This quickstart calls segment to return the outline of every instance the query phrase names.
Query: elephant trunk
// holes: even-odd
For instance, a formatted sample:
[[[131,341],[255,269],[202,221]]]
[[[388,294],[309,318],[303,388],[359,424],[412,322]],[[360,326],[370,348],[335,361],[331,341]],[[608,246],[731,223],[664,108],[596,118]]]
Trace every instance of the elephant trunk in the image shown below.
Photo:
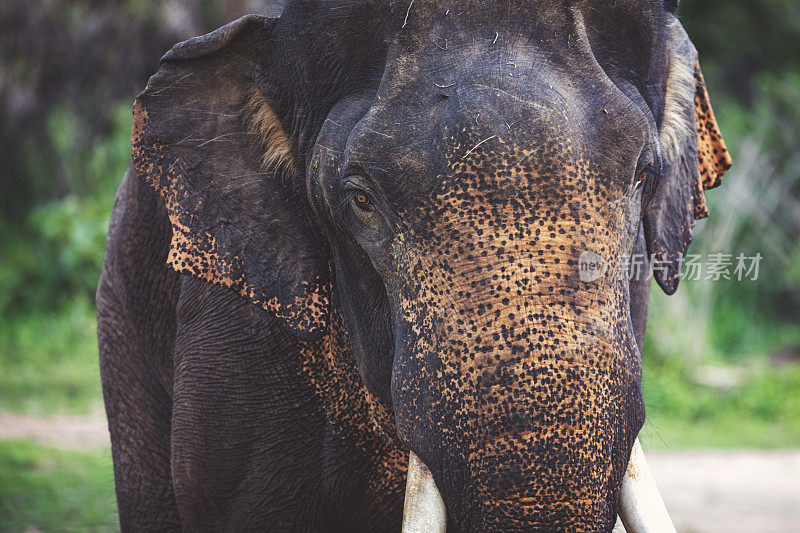
[[[621,256],[615,227],[601,228],[571,219],[569,214],[526,222],[523,214],[506,205],[496,208],[490,223],[479,219],[475,228],[461,226],[446,236],[457,256],[450,259],[431,241],[398,247],[397,256],[409,265],[395,287],[388,288],[399,296],[395,309],[396,342],[392,381],[392,396],[398,435],[430,469],[446,508],[451,531],[566,530],[603,530],[613,527],[629,454],[644,419],[640,357],[630,323],[626,287],[617,258]],[[608,261],[606,273],[588,281],[580,277],[580,258],[589,249]]]
[[[399,434],[431,470],[449,514],[447,523],[457,531],[526,530],[554,528],[601,530],[615,521],[616,502],[627,464],[627,455],[644,418],[636,364],[637,353],[634,340],[610,306],[591,306],[564,296],[523,292],[495,300],[477,297],[471,303],[467,294],[450,299],[453,311],[422,322],[416,338],[422,339],[398,356],[392,381]],[[434,332],[425,336],[428,323]]]
[[[637,437],[633,447],[620,494],[618,511],[628,533],[674,533],[675,530],[649,468]],[[426,466],[414,453],[410,451],[402,533],[445,533],[447,523],[445,506],[432,475]]]

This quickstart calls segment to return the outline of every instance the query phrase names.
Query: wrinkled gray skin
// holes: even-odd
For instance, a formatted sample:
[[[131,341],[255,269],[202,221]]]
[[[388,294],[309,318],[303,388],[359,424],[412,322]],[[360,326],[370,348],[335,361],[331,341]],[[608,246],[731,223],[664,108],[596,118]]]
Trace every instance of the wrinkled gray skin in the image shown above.
[[[204,37],[175,46],[134,106],[133,162],[117,194],[97,298],[101,373],[111,436],[121,524],[125,531],[180,529],[339,531],[386,531],[400,528],[407,452],[413,450],[430,469],[445,500],[449,531],[550,531],[611,530],[621,479],[644,415],[639,354],[646,326],[649,278],[613,273],[592,286],[575,280],[580,235],[596,235],[613,268],[625,253],[658,253],[674,263],[656,279],[669,293],[675,289],[675,266],[688,245],[698,200],[692,196],[699,179],[693,109],[681,109],[688,134],[666,159],[659,144],[672,56],[694,66],[696,53],[674,17],[675,2],[621,0],[617,2],[416,2],[410,3],[296,1],[277,20],[249,17]],[[496,308],[497,328],[476,337],[459,327]],[[604,396],[585,393],[597,381]]]

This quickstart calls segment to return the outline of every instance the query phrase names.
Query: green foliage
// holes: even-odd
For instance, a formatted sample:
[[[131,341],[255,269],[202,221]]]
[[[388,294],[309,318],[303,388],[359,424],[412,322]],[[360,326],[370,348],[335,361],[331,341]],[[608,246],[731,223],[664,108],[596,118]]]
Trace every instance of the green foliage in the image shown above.
[[[800,73],[788,59],[781,75],[763,71],[750,79],[749,103],[742,100],[722,80],[709,83],[713,104],[735,162],[720,188],[705,192],[710,206],[710,218],[697,223],[690,251],[705,258],[714,253],[763,255],[757,280],[683,280],[676,295],[667,298],[655,286],[651,300],[650,322],[643,356],[648,380],[644,384],[649,412],[657,424],[669,419],[668,443],[763,445],[800,445],[800,432],[795,421],[800,419],[795,403],[786,400],[780,413],[757,408],[773,387],[775,402],[798,396],[800,384],[795,378],[800,358],[800,235],[800,151],[800,113],[796,104],[800,97]],[[706,365],[733,365],[733,369],[750,371],[747,381],[725,392],[698,385],[695,374]],[[768,366],[777,353],[787,354],[788,366],[779,370]],[[708,413],[711,407],[718,411],[714,417]],[[786,376],[787,380],[775,380],[773,376]],[[683,18],[688,21],[689,4]]]
[[[0,531],[16,532],[29,531],[92,531],[99,532],[119,530],[110,453],[108,449],[92,452],[70,452],[41,447],[22,441],[0,441]]]
[[[4,251],[0,258],[0,314],[23,314],[37,310],[57,309],[76,298],[92,298],[101,268],[105,241],[115,189],[129,162],[131,118],[128,104],[119,104],[108,137],[91,146],[81,148],[79,120],[66,109],[56,109],[48,121],[48,130],[65,167],[74,178],[69,187],[72,192],[59,199],[37,206],[26,217],[21,228],[0,219],[0,247]]]
[[[640,437],[652,448],[711,447],[758,447],[763,448],[794,447],[800,445],[800,369],[797,364],[771,360],[773,354],[788,347],[800,346],[800,328],[789,319],[777,320],[752,314],[758,303],[757,286],[732,283],[721,289],[715,281],[685,282],[674,296],[665,296],[654,286],[651,301],[650,322],[643,355],[644,364],[643,391],[648,417]]]
[[[800,48],[800,5],[794,0],[683,0],[679,11],[681,20],[700,53],[700,57],[706,77],[713,87],[723,87],[725,91],[742,101],[749,102],[760,73],[767,72],[780,75],[789,72],[800,72],[800,56],[796,53]]]
[[[713,252],[762,254],[758,279],[750,281],[723,280],[684,283],[675,298],[689,298],[694,303],[686,311],[687,325],[696,324],[700,313],[716,352],[731,355],[765,355],[784,346],[799,345],[800,338],[800,241],[797,237],[800,233],[800,151],[800,115],[796,103],[800,97],[800,72],[779,79],[770,75],[763,76],[754,107],[745,119],[731,120],[729,124],[744,126],[744,130],[733,133],[734,167],[723,180],[723,186],[706,193],[711,209],[710,219],[698,223],[690,252],[707,256]],[[733,117],[744,114],[739,106],[724,108],[725,115]]]

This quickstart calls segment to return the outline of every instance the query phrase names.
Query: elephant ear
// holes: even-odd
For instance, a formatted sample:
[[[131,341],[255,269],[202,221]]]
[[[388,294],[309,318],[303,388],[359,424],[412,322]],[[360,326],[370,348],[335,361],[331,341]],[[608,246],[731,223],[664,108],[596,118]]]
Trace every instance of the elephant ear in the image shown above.
[[[228,287],[277,316],[288,329],[304,340],[318,339],[327,327],[330,268],[324,252],[310,221],[308,201],[291,186],[297,176],[296,149],[258,80],[266,79],[272,67],[265,44],[271,34],[275,20],[249,15],[204,36],[178,44],[162,58],[160,68],[134,103],[132,158],[138,175],[149,182],[163,197],[174,233],[167,262],[177,271]]]
[[[704,191],[719,185],[723,174],[729,169],[732,163],[713,113],[694,47],[677,19],[672,18],[669,25],[669,72],[666,85],[663,120],[659,130],[659,143],[661,147],[661,166],[654,192],[645,207],[643,219],[648,252],[652,261],[654,277],[666,294],[673,294],[677,288],[683,258],[692,240],[692,231],[695,221],[708,216]]]

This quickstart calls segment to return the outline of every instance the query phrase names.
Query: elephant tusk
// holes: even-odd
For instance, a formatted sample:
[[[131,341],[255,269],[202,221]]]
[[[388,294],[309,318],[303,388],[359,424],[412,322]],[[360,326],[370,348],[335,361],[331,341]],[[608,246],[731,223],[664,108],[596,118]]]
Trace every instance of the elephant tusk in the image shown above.
[[[446,513],[444,503],[430,471],[414,452],[409,452],[408,474],[405,497],[402,533],[445,533],[447,524]]]
[[[628,533],[675,533],[675,528],[670,518],[651,472],[648,466],[638,438],[633,446],[628,466],[625,473],[619,500],[619,515]]]

